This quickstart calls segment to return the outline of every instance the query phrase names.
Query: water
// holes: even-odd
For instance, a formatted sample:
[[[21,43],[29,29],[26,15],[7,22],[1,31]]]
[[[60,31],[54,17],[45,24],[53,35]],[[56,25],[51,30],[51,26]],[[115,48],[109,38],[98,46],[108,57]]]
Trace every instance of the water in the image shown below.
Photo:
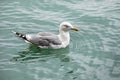
[[[0,80],[120,80],[120,0],[0,0]],[[58,28],[59,24],[64,21],[67,21],[76,26],[81,30],[78,32],[71,32],[71,42],[68,48],[55,50],[48,49],[48,50],[44,49],[40,49],[34,46],[30,46],[22,40],[16,37],[11,31],[13,30],[24,33],[36,33],[41,31],[45,31],[52,32],[56,34],[58,33]]]

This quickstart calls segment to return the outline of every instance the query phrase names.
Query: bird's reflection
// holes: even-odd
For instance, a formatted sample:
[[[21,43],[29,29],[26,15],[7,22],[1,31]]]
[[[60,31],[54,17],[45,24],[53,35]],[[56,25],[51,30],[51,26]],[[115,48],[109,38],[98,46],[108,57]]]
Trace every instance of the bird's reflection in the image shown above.
[[[62,61],[67,62],[69,61],[69,57],[67,55],[69,52],[69,47],[62,49],[40,49],[40,48],[33,45],[30,45],[29,48],[23,51],[19,52],[19,55],[15,57],[14,56],[12,60],[14,61],[25,62],[40,61],[46,61],[50,59],[57,58],[58,58]]]

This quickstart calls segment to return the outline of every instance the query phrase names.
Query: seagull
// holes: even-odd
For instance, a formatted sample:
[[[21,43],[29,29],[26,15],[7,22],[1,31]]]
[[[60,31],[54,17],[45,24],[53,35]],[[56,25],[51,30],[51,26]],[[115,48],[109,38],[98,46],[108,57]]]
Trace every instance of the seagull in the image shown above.
[[[56,35],[50,32],[40,32],[36,34],[23,34],[18,32],[14,32],[16,35],[24,40],[25,40],[25,42],[35,45],[41,48],[49,48],[56,49],[65,48],[69,45],[70,41],[70,36],[69,32],[70,30],[79,31],[79,29],[75,27],[74,27],[68,22],[62,22],[59,27],[59,33],[60,34]]]

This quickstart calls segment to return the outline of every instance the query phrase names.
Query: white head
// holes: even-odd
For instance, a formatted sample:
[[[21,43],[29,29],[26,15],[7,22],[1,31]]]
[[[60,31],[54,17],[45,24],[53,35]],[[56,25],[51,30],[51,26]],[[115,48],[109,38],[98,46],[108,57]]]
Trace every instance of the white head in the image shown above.
[[[78,29],[74,27],[68,22],[62,22],[60,25],[60,31],[68,32],[70,30],[78,31]]]
[[[69,43],[70,42],[70,38],[69,31],[71,30],[78,31],[78,29],[72,26],[70,23],[66,22],[62,22],[60,25],[59,31],[60,29],[59,37],[62,42],[62,47],[66,47]]]

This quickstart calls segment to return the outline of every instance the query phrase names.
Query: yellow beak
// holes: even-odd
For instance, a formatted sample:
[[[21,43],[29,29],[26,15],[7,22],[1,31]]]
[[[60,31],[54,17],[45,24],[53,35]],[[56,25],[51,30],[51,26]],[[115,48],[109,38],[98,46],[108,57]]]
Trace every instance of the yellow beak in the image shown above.
[[[74,28],[70,28],[72,29],[70,30],[79,31],[79,29],[75,27]]]

